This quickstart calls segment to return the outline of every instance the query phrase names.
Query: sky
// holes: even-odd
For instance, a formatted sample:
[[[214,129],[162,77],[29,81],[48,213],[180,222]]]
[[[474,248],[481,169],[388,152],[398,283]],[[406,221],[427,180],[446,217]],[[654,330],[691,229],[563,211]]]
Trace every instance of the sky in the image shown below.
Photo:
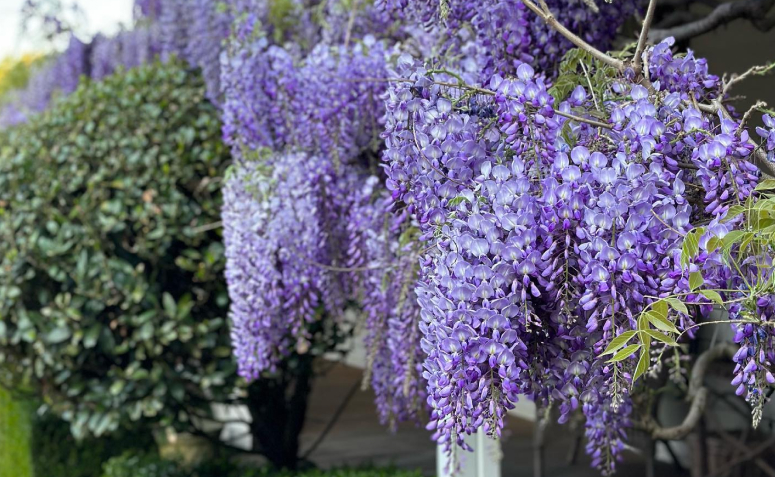
[[[130,25],[132,17],[132,0],[78,0],[79,5],[86,15],[83,33],[89,35],[99,32],[109,33],[117,31],[121,24]],[[25,0],[0,0],[0,59],[10,55],[17,56],[23,53],[48,48],[45,44],[21,38],[20,31],[20,10]]]

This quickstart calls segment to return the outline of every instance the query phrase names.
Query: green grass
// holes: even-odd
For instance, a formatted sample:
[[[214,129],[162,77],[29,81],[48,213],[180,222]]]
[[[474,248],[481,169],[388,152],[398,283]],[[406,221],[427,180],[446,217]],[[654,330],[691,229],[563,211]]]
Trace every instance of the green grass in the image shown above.
[[[0,388],[0,477],[33,477],[33,472],[30,443],[31,437],[31,411],[28,405],[13,400],[6,390]]]

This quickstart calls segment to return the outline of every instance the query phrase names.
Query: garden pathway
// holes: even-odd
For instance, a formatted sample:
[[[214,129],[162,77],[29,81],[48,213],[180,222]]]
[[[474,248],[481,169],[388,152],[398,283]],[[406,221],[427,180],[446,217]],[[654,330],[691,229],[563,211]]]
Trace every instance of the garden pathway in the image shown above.
[[[338,364],[316,381],[311,398],[307,424],[302,435],[302,452],[306,451],[323,431],[346,396],[357,386],[355,393],[326,437],[308,458],[323,468],[369,464],[382,465],[394,465],[401,468],[420,469],[428,476],[435,475],[436,449],[428,431],[421,427],[403,424],[395,435],[379,424],[374,408],[372,391],[360,391],[361,370]],[[503,477],[532,477],[532,443],[533,423],[509,415],[502,446],[503,456]],[[546,447],[547,477],[599,477],[598,473],[589,467],[583,448],[579,450],[580,457],[578,463],[572,466],[567,465],[567,453],[574,439],[573,433],[568,426],[551,425],[547,431]],[[636,477],[645,475],[645,468],[641,458],[630,453],[626,462],[619,467],[618,475],[626,477]],[[656,476],[669,477],[682,475],[668,465],[657,465]]]

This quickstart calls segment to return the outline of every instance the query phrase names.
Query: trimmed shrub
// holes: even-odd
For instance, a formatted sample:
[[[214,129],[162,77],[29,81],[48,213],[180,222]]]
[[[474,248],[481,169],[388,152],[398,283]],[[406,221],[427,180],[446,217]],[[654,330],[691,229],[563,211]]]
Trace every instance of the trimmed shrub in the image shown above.
[[[228,301],[223,278],[223,248],[217,227],[220,205],[219,182],[227,165],[228,154],[222,142],[217,110],[204,100],[205,89],[200,77],[174,63],[136,68],[98,82],[86,82],[42,116],[0,135],[0,359],[3,384],[32,386],[50,408],[70,422],[74,436],[98,435],[117,429],[121,422],[140,420],[178,424],[190,422],[190,416],[208,412],[210,402],[232,393],[236,379],[225,316]]]

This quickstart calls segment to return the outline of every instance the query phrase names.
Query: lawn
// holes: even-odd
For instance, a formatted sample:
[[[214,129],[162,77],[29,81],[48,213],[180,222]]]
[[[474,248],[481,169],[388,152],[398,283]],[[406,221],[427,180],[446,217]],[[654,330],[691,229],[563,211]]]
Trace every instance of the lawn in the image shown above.
[[[29,416],[30,410],[27,404],[18,402],[12,399],[8,392],[0,387],[0,460],[3,464],[0,468],[0,477],[32,477],[33,471],[30,450],[31,426]]]

